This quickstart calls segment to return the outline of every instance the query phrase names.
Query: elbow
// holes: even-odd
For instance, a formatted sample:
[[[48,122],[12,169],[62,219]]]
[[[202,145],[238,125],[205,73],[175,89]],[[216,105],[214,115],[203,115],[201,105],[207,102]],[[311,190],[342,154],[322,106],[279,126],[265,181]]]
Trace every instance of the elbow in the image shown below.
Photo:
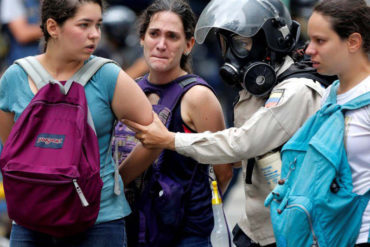
[[[145,126],[152,124],[150,123],[153,123],[154,118],[154,114],[152,110],[152,107],[149,103],[149,108],[148,108],[144,111],[142,112],[146,112],[145,113],[141,115],[140,123],[139,121],[138,123]]]

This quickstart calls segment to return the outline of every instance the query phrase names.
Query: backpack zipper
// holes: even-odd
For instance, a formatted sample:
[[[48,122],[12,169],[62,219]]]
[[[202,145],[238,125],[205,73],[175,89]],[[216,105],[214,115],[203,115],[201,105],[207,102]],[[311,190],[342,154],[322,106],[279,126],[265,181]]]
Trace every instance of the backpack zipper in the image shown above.
[[[41,179],[27,178],[18,176],[7,172],[5,176],[12,177],[10,178],[22,180],[28,182],[42,184],[65,184],[70,183],[70,180],[60,181],[48,181]],[[90,206],[80,187],[77,182],[77,179],[72,179],[72,181],[83,206],[84,207]]]
[[[298,207],[303,210],[307,217],[309,224],[311,232],[313,237],[313,241],[311,246],[314,247],[319,247],[319,246],[316,235],[315,234],[312,223],[311,217],[308,211],[304,206],[297,204],[292,204],[285,207],[287,208]]]
[[[32,105],[44,104],[47,105],[65,105],[77,108],[79,108],[83,109],[80,105],[76,105],[68,102],[61,102],[49,103],[48,101],[44,100],[38,100],[34,101]]]
[[[80,187],[77,182],[77,179],[72,179],[74,185],[77,193],[80,199],[83,206],[84,207],[90,206],[89,205],[89,204]]]
[[[20,180],[22,180],[30,183],[45,184],[56,184],[54,185],[61,184],[65,184],[70,183],[70,180],[58,181],[49,180],[33,178],[26,177],[22,176],[17,176],[19,175],[12,174],[12,171],[5,171],[4,177],[5,176],[15,179]]]

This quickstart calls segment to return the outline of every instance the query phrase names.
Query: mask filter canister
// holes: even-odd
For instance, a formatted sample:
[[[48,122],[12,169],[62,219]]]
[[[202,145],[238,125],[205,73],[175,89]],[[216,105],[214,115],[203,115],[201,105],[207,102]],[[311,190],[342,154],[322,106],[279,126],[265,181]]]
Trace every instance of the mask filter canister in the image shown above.
[[[273,68],[268,64],[261,62],[254,62],[247,67],[243,75],[243,81],[242,85],[247,91],[256,96],[263,96],[269,93],[276,83],[277,77],[276,79],[276,74]]]

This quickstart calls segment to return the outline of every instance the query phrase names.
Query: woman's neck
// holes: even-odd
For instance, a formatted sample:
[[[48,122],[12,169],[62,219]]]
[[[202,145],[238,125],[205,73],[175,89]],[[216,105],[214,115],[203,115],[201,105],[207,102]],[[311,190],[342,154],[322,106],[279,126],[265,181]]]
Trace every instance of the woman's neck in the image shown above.
[[[348,91],[360,83],[370,75],[370,62],[367,56],[361,56],[361,58],[357,59],[351,59],[351,65],[344,71],[338,75],[339,81],[340,79],[340,84],[338,90],[338,94],[340,94],[344,93]]]
[[[67,80],[72,77],[74,73],[75,73],[83,66],[84,62],[84,61],[69,59],[57,52],[52,52],[48,51],[43,54],[37,56],[38,59],[42,65],[49,73],[54,79],[62,81]]]
[[[175,70],[164,72],[159,72],[151,70],[149,72],[148,79],[151,83],[155,84],[160,85],[166,84],[172,81],[181,76],[188,74],[187,72],[180,68]]]

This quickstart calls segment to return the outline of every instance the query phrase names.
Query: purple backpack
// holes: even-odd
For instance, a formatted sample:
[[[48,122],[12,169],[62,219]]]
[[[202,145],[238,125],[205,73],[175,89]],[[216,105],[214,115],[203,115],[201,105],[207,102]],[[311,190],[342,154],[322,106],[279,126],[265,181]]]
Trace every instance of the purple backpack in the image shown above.
[[[128,245],[134,247],[161,247],[172,246],[177,236],[181,232],[181,228],[184,218],[184,212],[187,192],[190,188],[198,166],[195,167],[192,176],[186,187],[165,174],[161,172],[164,161],[163,151],[158,159],[152,165],[143,175],[125,187],[125,195],[129,202],[133,212],[126,219]],[[138,84],[146,94],[155,93],[161,97],[157,105],[153,105],[153,109],[168,129],[171,121],[172,112],[183,96],[189,89],[196,85],[203,85],[208,87],[210,86],[199,77],[194,75],[187,75],[167,85],[157,86],[149,83],[146,76],[138,81]],[[121,163],[136,145],[137,141],[134,136],[134,133],[123,124],[119,122],[116,126],[113,144],[114,148],[113,154],[117,162]]]
[[[99,213],[102,182],[100,175],[100,159],[98,141],[86,100],[84,86],[102,65],[111,61],[107,59],[95,57],[90,60],[69,80],[63,86],[61,82],[54,80],[51,76],[34,57],[26,57],[15,62],[23,68],[35,83],[39,90],[14,125],[2,152],[0,159],[0,166],[3,176],[5,194],[9,217],[17,223],[29,229],[59,237],[72,235],[83,231],[94,224]]]

